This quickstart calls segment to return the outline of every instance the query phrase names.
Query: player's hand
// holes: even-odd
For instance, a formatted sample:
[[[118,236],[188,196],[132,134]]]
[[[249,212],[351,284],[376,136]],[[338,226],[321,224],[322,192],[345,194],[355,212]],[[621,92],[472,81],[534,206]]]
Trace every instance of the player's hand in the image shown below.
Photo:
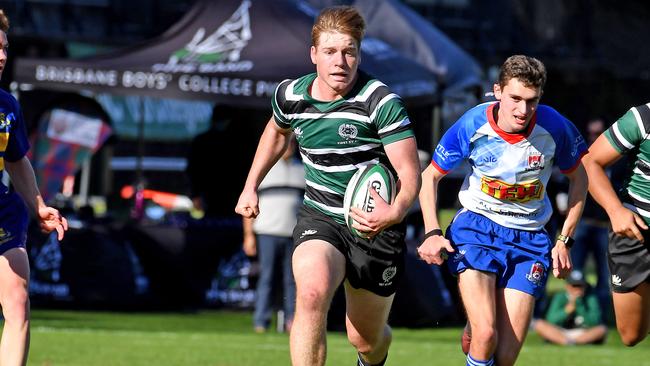
[[[374,189],[370,189],[370,194],[374,202],[375,206],[372,212],[366,212],[356,207],[351,207],[350,212],[350,217],[352,217],[355,222],[353,225],[354,228],[363,233],[369,238],[371,238],[377,235],[383,230],[399,222],[399,217],[392,208]]]
[[[640,216],[632,211],[622,206],[610,215],[613,232],[618,235],[627,237],[631,239],[635,239],[644,242],[644,238],[640,230],[648,230],[648,227]]]
[[[41,229],[43,233],[49,233],[55,230],[57,231],[57,237],[59,241],[63,239],[64,235],[64,232],[68,230],[68,224],[66,219],[62,216],[58,210],[52,207],[45,206],[38,209],[39,224]]]
[[[258,198],[258,194],[254,191],[243,191],[240,196],[237,204],[235,208],[235,212],[246,218],[255,218],[259,215]]]
[[[426,263],[439,265],[443,264],[444,260],[447,259],[448,253],[452,253],[456,251],[452,246],[449,240],[442,236],[435,235],[425,239],[424,241],[417,249],[418,254]]]
[[[572,265],[570,257],[569,249],[566,247],[564,242],[558,240],[555,245],[551,252],[552,260],[552,269],[554,277],[562,279],[568,276],[572,269]]]

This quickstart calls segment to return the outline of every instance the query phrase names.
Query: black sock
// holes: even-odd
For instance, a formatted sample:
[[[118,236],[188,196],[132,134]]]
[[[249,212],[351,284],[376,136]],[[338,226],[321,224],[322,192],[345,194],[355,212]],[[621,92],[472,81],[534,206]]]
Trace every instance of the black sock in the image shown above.
[[[358,357],[357,366],[384,366],[385,363],[387,359],[387,353],[386,355],[382,361],[376,364],[372,365],[363,360],[363,359],[360,353],[358,353]]]

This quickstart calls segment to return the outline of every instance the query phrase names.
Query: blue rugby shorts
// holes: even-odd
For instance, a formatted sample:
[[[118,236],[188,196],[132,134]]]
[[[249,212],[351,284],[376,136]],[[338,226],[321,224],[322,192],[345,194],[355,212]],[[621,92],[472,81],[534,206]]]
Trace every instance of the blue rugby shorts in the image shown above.
[[[467,269],[472,269],[496,274],[497,288],[509,288],[519,290],[539,298],[544,292],[549,270],[551,243],[550,237],[545,230],[530,231],[508,228],[494,222],[486,217],[463,208],[457,214],[447,231],[446,236],[456,251],[450,254],[448,261],[448,266],[452,274],[456,275]]]

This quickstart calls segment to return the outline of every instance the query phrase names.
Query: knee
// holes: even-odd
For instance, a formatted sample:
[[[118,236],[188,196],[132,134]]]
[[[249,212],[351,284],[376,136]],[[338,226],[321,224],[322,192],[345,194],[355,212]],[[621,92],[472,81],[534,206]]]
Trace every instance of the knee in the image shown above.
[[[296,295],[296,308],[305,311],[314,311],[323,312],[328,310],[329,306],[329,297],[326,291],[316,288],[311,287],[298,291]]]
[[[472,327],[472,343],[488,346],[490,349],[492,345],[496,345],[497,341],[497,332],[494,326],[480,326],[478,327]]]
[[[372,354],[376,350],[386,344],[390,344],[392,340],[392,333],[389,326],[385,326],[383,330],[375,334],[367,333],[369,334],[362,334],[356,330],[348,329],[347,334],[348,340],[355,348],[359,352],[363,354]]]
[[[4,318],[8,322],[24,322],[28,320],[29,314],[29,299],[27,289],[18,288],[5,294],[2,299],[2,310]]]

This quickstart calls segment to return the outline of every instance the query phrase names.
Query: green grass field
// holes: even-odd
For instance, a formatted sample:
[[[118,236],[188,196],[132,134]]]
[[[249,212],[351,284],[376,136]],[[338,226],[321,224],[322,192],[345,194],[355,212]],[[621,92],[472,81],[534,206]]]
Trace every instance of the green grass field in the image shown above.
[[[120,365],[207,365],[216,366],[289,365],[288,335],[278,333],[256,334],[252,332],[250,312],[209,311],[192,314],[164,313],[116,313],[49,310],[32,310],[32,343],[29,365],[57,366]],[[626,348],[620,342],[616,333],[612,332],[603,346],[562,347],[545,344],[534,334],[530,334],[520,356],[518,365],[590,366],[603,365],[650,365],[650,341],[646,340],[634,348]],[[459,344],[460,328],[433,328],[429,329],[395,329],[388,365],[465,365]],[[343,333],[329,333],[328,338],[328,365],[354,365],[355,354]]]
[[[32,315],[32,343],[29,365],[56,366],[60,365],[73,366],[104,365],[108,366],[169,365],[205,365],[216,366],[289,365],[288,335],[278,333],[256,334],[252,332],[252,314],[247,312],[207,311],[191,314],[169,313],[120,313],[46,310],[34,309]],[[546,344],[534,333],[530,334],[519,358],[518,365],[590,366],[605,365],[621,365],[650,366],[650,339],[633,348],[627,348],[622,345],[615,331],[611,331],[606,343],[600,346],[562,347]],[[459,346],[460,328],[430,328],[426,329],[394,329],[394,341],[387,365],[465,365],[464,358]],[[329,333],[328,338],[328,365],[354,365],[356,355],[343,333]],[[443,210],[440,217],[444,228],[450,220],[454,211]],[[550,279],[548,287],[551,292],[562,287],[562,280]]]

